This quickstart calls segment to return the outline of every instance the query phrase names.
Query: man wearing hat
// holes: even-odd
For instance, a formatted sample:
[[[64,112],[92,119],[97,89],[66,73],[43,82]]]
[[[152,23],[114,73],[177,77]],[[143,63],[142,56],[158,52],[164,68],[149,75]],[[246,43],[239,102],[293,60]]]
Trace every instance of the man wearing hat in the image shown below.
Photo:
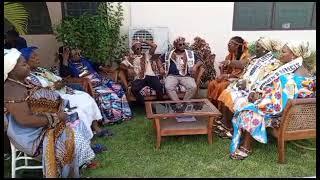
[[[144,87],[148,86],[156,91],[157,98],[160,99],[163,95],[163,88],[159,78],[156,75],[156,67],[161,70],[161,64],[153,65],[151,58],[155,51],[158,46],[154,43],[149,41],[139,40],[135,40],[132,44],[131,49],[134,53],[124,57],[124,59],[120,65],[121,70],[125,71],[129,77],[133,75],[133,80],[131,84],[131,91],[136,98],[139,104],[144,104],[144,97],[141,91]],[[146,52],[142,52],[142,43],[148,44],[151,48]],[[129,86],[126,83],[125,86]]]

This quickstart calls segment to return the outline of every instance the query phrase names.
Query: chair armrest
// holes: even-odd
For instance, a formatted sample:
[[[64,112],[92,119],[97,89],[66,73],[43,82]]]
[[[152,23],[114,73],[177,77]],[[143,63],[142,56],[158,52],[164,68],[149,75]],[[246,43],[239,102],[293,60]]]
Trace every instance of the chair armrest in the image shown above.
[[[311,129],[315,128],[316,122],[316,98],[303,98],[299,99],[295,99],[289,100],[283,112],[280,127],[280,131],[293,131],[303,129]]]
[[[94,92],[93,87],[89,79],[85,78],[77,78],[71,77],[67,76],[69,77],[64,78],[64,80],[66,83],[66,84],[71,86],[74,85],[80,86],[83,90],[93,97],[95,96]],[[74,88],[77,89],[79,88]]]

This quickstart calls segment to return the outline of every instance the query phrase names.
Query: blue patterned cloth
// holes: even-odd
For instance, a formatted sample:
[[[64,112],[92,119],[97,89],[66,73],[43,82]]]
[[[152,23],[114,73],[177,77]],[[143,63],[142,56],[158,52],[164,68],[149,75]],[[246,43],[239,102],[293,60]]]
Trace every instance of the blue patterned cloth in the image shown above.
[[[272,117],[279,117],[285,108],[287,104],[288,100],[293,99],[300,98],[315,97],[315,77],[309,78],[297,75],[292,73],[281,76],[264,89],[264,93],[261,99],[258,99],[255,103],[250,103],[246,106],[241,109],[237,110],[234,114],[232,121],[234,131],[232,141],[230,147],[230,153],[234,153],[239,146],[242,132],[244,130],[250,133],[253,138],[259,142],[263,143],[267,143],[267,136],[266,127],[272,127]]]

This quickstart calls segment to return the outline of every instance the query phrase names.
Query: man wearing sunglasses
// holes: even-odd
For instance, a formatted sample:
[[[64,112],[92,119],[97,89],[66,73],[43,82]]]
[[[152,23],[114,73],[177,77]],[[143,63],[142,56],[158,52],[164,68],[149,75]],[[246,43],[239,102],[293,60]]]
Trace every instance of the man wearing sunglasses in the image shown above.
[[[140,39],[133,42],[131,48],[134,53],[127,56],[125,56],[123,61],[121,62],[120,67],[122,71],[126,72],[129,77],[133,77],[135,79],[131,83],[131,91],[136,98],[139,104],[144,104],[144,96],[140,91],[147,86],[148,86],[156,91],[157,99],[161,99],[163,95],[163,87],[158,76],[155,74],[157,66],[158,69],[162,68],[160,63],[153,67],[152,63],[151,58],[157,48],[156,44],[150,41],[145,41]],[[142,52],[142,43],[148,44],[151,48],[146,52]],[[124,84],[127,90],[128,85]]]
[[[185,96],[184,96],[183,100],[188,100],[192,98],[196,92],[197,86],[194,77],[195,77],[195,73],[202,64],[202,60],[201,62],[199,58],[193,51],[186,49],[185,38],[179,37],[173,42],[174,48],[172,51],[167,52],[160,57],[160,61],[165,64],[165,71],[163,72],[166,77],[165,81],[165,85],[166,91],[171,99],[175,101],[180,101],[176,91],[178,85],[184,86],[186,90]]]

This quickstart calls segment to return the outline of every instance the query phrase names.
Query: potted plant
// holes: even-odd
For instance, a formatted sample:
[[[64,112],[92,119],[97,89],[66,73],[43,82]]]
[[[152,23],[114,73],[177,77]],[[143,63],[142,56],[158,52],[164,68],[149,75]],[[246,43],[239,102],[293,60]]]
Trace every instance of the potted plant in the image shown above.
[[[120,28],[122,24],[123,18],[123,12],[122,5],[120,2],[116,4],[112,2],[104,2],[99,5],[97,15],[84,14],[78,17],[68,17],[55,27],[56,39],[64,45],[73,48],[78,48],[82,50],[82,54],[91,59],[95,63],[101,64],[110,67],[116,63],[116,64],[120,63],[122,57],[128,50],[126,42],[127,42],[127,35],[120,35]]]

